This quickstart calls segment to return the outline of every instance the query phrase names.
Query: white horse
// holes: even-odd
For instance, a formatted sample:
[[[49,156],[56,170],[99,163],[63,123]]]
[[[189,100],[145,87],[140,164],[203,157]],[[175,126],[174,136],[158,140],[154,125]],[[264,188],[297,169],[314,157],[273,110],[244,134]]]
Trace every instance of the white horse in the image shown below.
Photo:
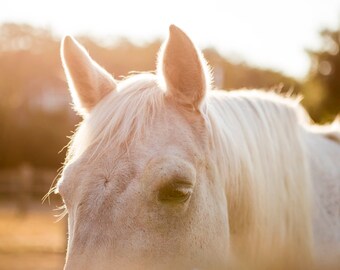
[[[67,208],[69,236],[65,269],[224,269],[233,263],[246,269],[260,267],[306,267],[310,262],[330,261],[340,254],[340,131],[336,125],[320,128],[310,125],[307,115],[297,101],[261,91],[239,91],[231,92],[211,90],[209,70],[201,54],[186,35],[177,26],[170,26],[170,33],[159,54],[157,73],[135,75],[118,82],[89,57],[87,52],[71,37],[65,37],[61,49],[62,60],[76,109],[84,118],[71,143],[62,176],[57,186]]]

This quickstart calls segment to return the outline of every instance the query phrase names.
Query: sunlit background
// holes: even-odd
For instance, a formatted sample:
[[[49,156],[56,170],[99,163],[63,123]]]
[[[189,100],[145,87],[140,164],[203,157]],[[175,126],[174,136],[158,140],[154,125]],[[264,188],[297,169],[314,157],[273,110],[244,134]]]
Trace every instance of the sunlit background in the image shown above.
[[[10,21],[31,24],[35,26],[49,28],[60,36],[67,34],[80,35],[90,35],[104,41],[114,40],[121,36],[126,37],[138,43],[166,37],[168,24],[174,23],[186,30],[195,41],[202,47],[214,47],[225,56],[232,59],[245,61],[250,64],[264,68],[270,68],[302,79],[308,72],[310,61],[304,50],[308,49],[319,49],[322,45],[318,33],[324,28],[334,29],[339,26],[340,10],[340,0],[289,0],[283,1],[261,0],[254,1],[248,0],[229,1],[221,0],[211,0],[185,1],[181,0],[165,1],[150,0],[136,1],[132,0],[116,1],[99,0],[95,1],[68,0],[50,1],[33,0],[29,1],[15,0],[2,0],[0,22]]]
[[[322,123],[330,121],[340,112],[340,0],[287,0],[283,1],[263,0],[254,1],[248,0],[226,1],[222,0],[188,1],[181,0],[163,1],[149,0],[97,1],[73,0],[45,1],[1,0],[0,5],[0,269],[61,269],[64,260],[66,239],[66,220],[55,223],[53,208],[62,205],[58,196],[51,196],[50,203],[41,204],[41,199],[50,187],[65,156],[65,151],[58,152],[66,145],[75,125],[80,119],[70,108],[70,100],[59,56],[59,47],[62,36],[69,34],[76,36],[95,59],[117,78],[127,75],[130,70],[155,70],[156,55],[162,40],[166,39],[169,24],[176,24],[188,33],[203,51],[214,72],[216,87],[228,90],[238,88],[281,88],[282,92],[290,92],[304,96],[303,103],[314,121]]]

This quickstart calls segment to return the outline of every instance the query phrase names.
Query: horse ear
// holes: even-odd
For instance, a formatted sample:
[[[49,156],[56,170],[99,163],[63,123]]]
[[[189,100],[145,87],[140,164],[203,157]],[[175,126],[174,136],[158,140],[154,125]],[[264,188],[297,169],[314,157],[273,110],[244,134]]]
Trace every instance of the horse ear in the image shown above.
[[[91,58],[85,49],[73,38],[67,35],[63,40],[61,46],[61,57],[64,69],[67,79],[75,108],[78,113],[83,114],[90,112],[93,107],[105,96],[116,88],[116,84],[114,78],[94,61]]]
[[[186,34],[182,30],[171,24],[169,31],[169,38],[163,45],[160,51],[158,61],[158,74],[162,75],[166,85],[167,94],[175,99],[179,103],[184,106],[194,110],[198,110],[210,85],[210,75],[208,66],[200,51],[196,49],[194,44]]]

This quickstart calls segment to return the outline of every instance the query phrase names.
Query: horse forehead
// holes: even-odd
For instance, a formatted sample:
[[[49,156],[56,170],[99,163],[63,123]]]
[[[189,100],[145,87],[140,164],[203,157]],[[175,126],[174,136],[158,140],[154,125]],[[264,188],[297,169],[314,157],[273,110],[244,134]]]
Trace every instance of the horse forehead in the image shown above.
[[[148,131],[146,137],[150,144],[157,144],[161,147],[167,147],[170,145],[174,148],[178,147],[182,149],[191,148],[193,149],[202,142],[200,142],[199,134],[196,132],[195,127],[197,127],[197,117],[187,117],[185,113],[178,109],[177,107],[170,103],[165,106],[162,111],[161,114],[156,117],[153,124]]]
[[[86,178],[87,174],[91,173],[91,178],[95,179],[95,176],[109,178],[117,178],[116,176],[122,176],[129,172],[133,174],[140,172],[149,160],[161,155],[168,156],[176,156],[185,160],[195,162],[195,159],[202,158],[202,153],[200,153],[200,143],[193,131],[191,124],[175,107],[168,104],[163,109],[162,113],[156,116],[153,123],[145,133],[138,139],[125,145],[116,145],[113,141],[106,149],[101,149],[95,144],[91,146],[79,157],[73,162],[67,165],[63,172],[63,178],[77,183],[76,179]],[[102,153],[99,157],[92,159],[93,153],[97,150]]]
[[[198,144],[190,130],[175,125],[169,129],[160,128],[161,135],[157,134],[154,134],[145,138],[145,140],[138,141],[135,145],[131,147],[131,152],[129,152],[128,160],[132,163],[131,165],[139,172],[143,171],[151,160],[158,160],[163,162],[161,163],[172,163],[177,160],[183,160],[190,163],[195,164],[200,160],[204,158],[204,154]]]
[[[89,159],[87,153],[71,163],[66,165],[63,171],[62,176],[59,180],[58,187],[59,192],[67,196],[71,194],[81,186],[82,190],[87,189],[91,189],[96,186],[100,182],[105,183],[103,182],[115,180],[114,182],[120,185],[120,180],[125,181],[134,177],[136,173],[136,167],[126,156],[115,160],[107,156],[107,154],[94,160]]]
[[[98,177],[106,178],[111,177],[113,173],[119,175],[126,174],[126,172],[134,172],[134,167],[131,160],[127,154],[123,155],[116,153],[112,149],[108,149],[108,151],[102,155],[95,158],[91,158],[94,146],[88,149],[82,156],[75,160],[71,163],[66,165],[63,172],[63,177],[69,179],[78,179],[86,176],[90,174],[94,178]]]

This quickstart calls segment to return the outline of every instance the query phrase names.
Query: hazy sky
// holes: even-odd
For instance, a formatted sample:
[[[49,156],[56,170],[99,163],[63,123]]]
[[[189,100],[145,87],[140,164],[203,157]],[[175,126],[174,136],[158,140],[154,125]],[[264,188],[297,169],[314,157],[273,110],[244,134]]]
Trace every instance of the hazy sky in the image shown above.
[[[40,0],[0,0],[0,22],[25,22],[38,26],[48,27],[54,30],[58,35],[73,34],[89,34],[101,38],[114,38],[120,36],[126,36],[139,42],[148,41],[158,37],[165,38],[168,32],[168,25],[173,23],[184,29],[200,47],[212,46],[228,57],[245,61],[251,64],[265,68],[272,68],[290,75],[302,78],[309,69],[309,59],[305,52],[305,48],[317,48],[321,45],[318,32],[325,27],[335,28],[340,25],[340,0],[285,0],[281,1],[273,0],[199,0],[195,1],[175,0],[168,1],[154,0],[123,0],[119,1],[97,0],[88,1],[84,0],[60,0],[56,1]]]

